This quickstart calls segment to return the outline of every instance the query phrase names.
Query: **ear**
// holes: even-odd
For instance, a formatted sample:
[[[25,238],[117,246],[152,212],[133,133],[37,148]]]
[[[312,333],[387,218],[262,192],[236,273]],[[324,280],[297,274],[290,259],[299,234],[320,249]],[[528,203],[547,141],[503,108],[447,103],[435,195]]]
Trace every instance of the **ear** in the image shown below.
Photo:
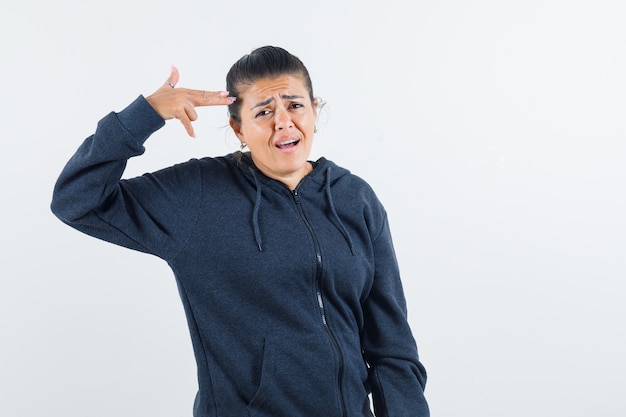
[[[241,127],[241,125],[235,121],[233,120],[235,119],[231,118],[229,119],[229,123],[233,131],[238,138],[239,139],[242,141],[243,141],[243,133]]]

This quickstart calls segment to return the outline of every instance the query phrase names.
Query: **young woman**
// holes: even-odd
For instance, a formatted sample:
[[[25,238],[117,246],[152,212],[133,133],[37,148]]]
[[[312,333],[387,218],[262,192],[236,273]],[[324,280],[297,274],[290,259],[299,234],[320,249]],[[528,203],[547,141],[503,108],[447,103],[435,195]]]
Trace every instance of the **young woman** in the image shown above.
[[[155,255],[167,261],[175,275],[187,317],[198,368],[198,387],[193,416],[310,417],[371,417],[369,396],[371,392],[376,416],[423,417],[430,415],[424,393],[426,378],[406,316],[406,305],[385,210],[366,182],[326,159],[308,160],[316,128],[317,105],[308,71],[298,58],[281,48],[269,46],[252,51],[234,64],[227,75],[227,91],[214,92],[177,88],[178,73],[175,68],[166,83],[148,98],[141,96],[121,112],[109,114],[99,122],[96,132],[84,141],[61,173],[54,190],[52,210],[63,222],[85,233],[113,243]],[[128,159],[144,153],[143,143],[169,119],[178,118],[193,137],[192,121],[197,120],[196,106],[229,106],[230,124],[245,151],[224,156],[195,159],[132,179],[120,180]]]

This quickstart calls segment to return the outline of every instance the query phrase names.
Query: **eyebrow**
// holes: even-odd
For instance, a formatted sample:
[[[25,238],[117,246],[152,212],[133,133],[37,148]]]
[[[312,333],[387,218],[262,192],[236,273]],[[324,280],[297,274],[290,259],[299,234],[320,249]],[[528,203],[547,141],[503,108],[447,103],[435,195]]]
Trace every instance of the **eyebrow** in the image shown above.
[[[273,97],[268,98],[268,99],[253,106],[250,110],[252,110],[258,107],[266,106],[267,105],[274,101]],[[282,95],[281,98],[285,100],[302,99],[303,99],[303,96],[297,95]]]

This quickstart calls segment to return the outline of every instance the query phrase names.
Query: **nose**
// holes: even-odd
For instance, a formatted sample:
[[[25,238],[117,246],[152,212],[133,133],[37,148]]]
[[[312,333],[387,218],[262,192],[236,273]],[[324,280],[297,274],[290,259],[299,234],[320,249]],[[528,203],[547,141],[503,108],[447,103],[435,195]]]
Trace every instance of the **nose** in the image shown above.
[[[288,111],[283,108],[277,108],[275,111],[275,117],[274,121],[275,125],[275,130],[278,131],[289,128],[293,127],[293,122]]]

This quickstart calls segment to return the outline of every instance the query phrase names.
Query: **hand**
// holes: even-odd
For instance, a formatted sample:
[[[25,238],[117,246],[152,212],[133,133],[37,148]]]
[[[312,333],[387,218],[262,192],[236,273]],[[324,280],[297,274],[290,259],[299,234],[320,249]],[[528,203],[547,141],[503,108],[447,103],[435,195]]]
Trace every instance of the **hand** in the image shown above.
[[[236,99],[233,97],[229,97],[227,91],[211,91],[197,90],[182,88],[174,88],[179,80],[179,73],[177,68],[173,66],[169,77],[162,87],[146,98],[149,103],[165,121],[175,118],[181,121],[187,132],[191,137],[195,137],[195,133],[191,122],[197,120],[198,116],[195,108],[202,106],[231,105]]]

